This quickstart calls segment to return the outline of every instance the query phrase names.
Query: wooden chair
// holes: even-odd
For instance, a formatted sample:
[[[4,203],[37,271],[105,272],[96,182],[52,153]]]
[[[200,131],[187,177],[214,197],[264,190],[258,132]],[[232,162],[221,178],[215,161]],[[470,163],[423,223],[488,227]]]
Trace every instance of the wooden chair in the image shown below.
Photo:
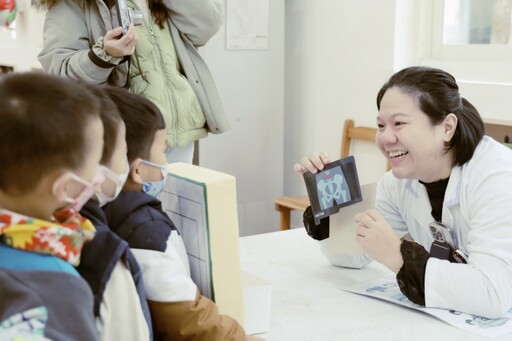
[[[281,196],[275,199],[275,208],[280,214],[280,230],[286,230],[290,228],[290,223],[291,211],[295,210],[304,211],[310,204],[307,196]],[[354,125],[354,121],[350,119],[347,119],[344,124],[341,145],[341,158],[349,156],[351,143],[352,139],[370,141],[375,141],[376,129],[362,126],[356,127]],[[391,169],[389,162],[387,164],[387,170]]]

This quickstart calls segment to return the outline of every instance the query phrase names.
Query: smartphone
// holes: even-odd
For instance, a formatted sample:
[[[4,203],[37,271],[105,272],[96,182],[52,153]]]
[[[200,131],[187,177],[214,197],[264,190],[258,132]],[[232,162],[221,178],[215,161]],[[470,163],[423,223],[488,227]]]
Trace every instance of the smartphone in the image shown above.
[[[126,0],[116,0],[116,6],[117,22],[118,26],[121,26],[123,30],[123,35],[124,33],[125,35],[129,28],[131,21],[131,17],[130,10],[129,8]]]

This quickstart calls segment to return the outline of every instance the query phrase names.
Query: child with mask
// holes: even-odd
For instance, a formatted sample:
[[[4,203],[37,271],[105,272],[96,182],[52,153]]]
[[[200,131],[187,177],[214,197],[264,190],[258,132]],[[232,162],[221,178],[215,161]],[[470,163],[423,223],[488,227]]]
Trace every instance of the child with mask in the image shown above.
[[[116,106],[99,86],[83,83],[87,88],[93,92],[100,101],[101,107],[100,115],[104,128],[104,140],[103,153],[100,162],[100,168],[105,176],[105,180],[98,191],[84,206],[80,212],[82,216],[89,219],[93,224],[96,230],[96,234],[93,240],[85,245],[82,252],[82,259],[77,269],[84,279],[89,283],[94,295],[94,311],[101,340],[152,340],[151,318],[144,291],[141,269],[126,242],[109,229],[104,213],[101,207],[117,197],[126,181],[129,170],[129,165],[127,160],[126,129],[123,121]]]
[[[104,209],[110,228],[129,243],[143,270],[146,293],[153,320],[155,338],[166,340],[181,340],[185,339],[204,340],[261,340],[258,338],[247,336],[241,326],[233,318],[220,314],[214,302],[201,295],[191,278],[188,260],[183,242],[174,225],[162,208],[161,203],[156,197],[164,188],[167,177],[165,126],[162,116],[158,108],[148,100],[119,88],[106,88],[106,91],[117,105],[126,126],[126,136],[130,166],[130,174],[122,192],[117,199],[106,205]]]
[[[40,73],[15,73],[0,77],[0,165],[0,268],[0,340],[25,339],[34,340],[98,340],[93,313],[93,298],[90,288],[73,267],[79,263],[83,244],[94,237],[94,228],[90,221],[79,216],[78,212],[103,181],[99,166],[103,145],[103,126],[99,116],[100,105],[97,98],[89,91],[74,81]]]

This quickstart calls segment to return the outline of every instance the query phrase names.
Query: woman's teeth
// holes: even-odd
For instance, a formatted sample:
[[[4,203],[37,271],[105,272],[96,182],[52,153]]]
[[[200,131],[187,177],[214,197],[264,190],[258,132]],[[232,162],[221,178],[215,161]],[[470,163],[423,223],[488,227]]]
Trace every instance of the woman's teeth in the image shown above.
[[[390,151],[389,154],[390,157],[393,158],[399,157],[404,155],[408,154],[408,151],[404,150],[399,150],[401,151]]]

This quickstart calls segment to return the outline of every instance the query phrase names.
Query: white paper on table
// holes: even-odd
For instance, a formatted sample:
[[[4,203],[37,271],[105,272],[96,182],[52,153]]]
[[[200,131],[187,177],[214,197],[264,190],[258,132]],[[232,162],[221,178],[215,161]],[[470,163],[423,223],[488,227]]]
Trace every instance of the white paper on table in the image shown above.
[[[226,30],[227,34],[226,41],[226,49],[232,49],[259,50],[266,50],[268,46],[269,18],[269,0],[226,0],[227,13],[226,16]]]
[[[354,284],[343,288],[345,290],[354,293],[373,297],[397,304],[423,312],[433,316],[451,325],[475,334],[489,338],[496,338],[512,332],[512,310],[507,312],[503,317],[491,319],[471,314],[463,313],[457,311],[437,308],[426,308],[409,301],[407,297],[401,292],[396,281],[395,275],[390,275],[386,277]]]

